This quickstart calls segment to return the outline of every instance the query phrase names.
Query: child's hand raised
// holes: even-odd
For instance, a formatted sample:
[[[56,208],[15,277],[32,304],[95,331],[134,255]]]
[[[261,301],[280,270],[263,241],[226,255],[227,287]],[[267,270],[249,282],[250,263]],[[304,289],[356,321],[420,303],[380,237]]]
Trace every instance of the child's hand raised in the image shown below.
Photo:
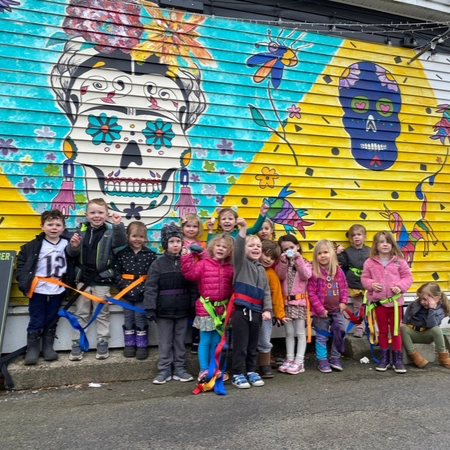
[[[260,214],[263,216],[265,216],[270,208],[268,204],[263,200],[263,201],[260,208]]]
[[[184,246],[183,246],[181,250],[181,256],[187,255],[189,252],[188,248]]]
[[[81,236],[77,233],[75,233],[70,240],[70,244],[71,248],[75,248],[74,249],[79,247],[82,239],[81,240]]]
[[[206,222],[207,229],[209,233],[213,233],[214,223],[215,223],[215,219],[216,218],[212,217]]]
[[[244,228],[248,227],[247,226],[247,224],[245,220],[246,219],[240,218],[242,217],[238,217],[236,221],[236,224],[241,227]]]
[[[117,225],[121,223],[121,215],[119,213],[115,212],[112,215],[112,219],[114,224]]]

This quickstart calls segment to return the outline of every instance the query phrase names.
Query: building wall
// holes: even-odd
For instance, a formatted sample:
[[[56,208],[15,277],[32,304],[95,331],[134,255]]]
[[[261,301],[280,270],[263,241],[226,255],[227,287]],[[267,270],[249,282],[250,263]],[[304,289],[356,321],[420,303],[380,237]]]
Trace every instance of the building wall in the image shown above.
[[[16,249],[39,232],[39,213],[54,206],[65,211],[69,228],[75,228],[82,218],[87,199],[102,197],[129,222],[138,219],[148,224],[150,244],[157,250],[161,226],[193,210],[205,221],[221,207],[236,206],[240,215],[253,222],[263,200],[270,204],[269,216],[276,224],[276,234],[294,233],[299,239],[307,259],[316,241],[325,238],[346,245],[346,230],[356,222],[367,228],[369,243],[377,230],[392,230],[414,272],[414,288],[426,281],[436,281],[449,290],[450,245],[448,230],[450,201],[448,152],[450,124],[446,106],[449,101],[448,61],[443,55],[427,61],[428,54],[408,64],[416,53],[412,50],[265,24],[163,10],[148,2],[92,0],[54,1],[20,0],[0,9],[0,221],[0,241],[3,249]],[[27,305],[14,283],[10,305]]]

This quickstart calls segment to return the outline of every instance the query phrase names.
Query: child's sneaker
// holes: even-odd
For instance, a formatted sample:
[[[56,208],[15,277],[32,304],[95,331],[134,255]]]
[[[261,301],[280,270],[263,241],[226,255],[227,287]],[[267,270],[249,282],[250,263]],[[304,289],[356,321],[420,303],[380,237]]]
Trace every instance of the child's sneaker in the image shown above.
[[[250,385],[248,381],[244,375],[242,374],[238,375],[233,375],[232,384],[239,389],[243,389],[250,388]]]
[[[155,384],[159,385],[164,384],[172,379],[169,371],[167,370],[161,370],[154,379],[153,382],[153,384]]]
[[[74,342],[72,346],[71,352],[69,356],[69,360],[72,361],[78,361],[82,360],[83,356],[83,353],[79,344],[79,342]]]
[[[286,359],[278,369],[278,371],[285,373],[289,367],[293,362],[294,361]]]
[[[254,372],[248,372],[247,375],[248,380],[252,386],[258,387],[260,386],[264,386],[264,382],[261,378],[258,373]]]
[[[305,372],[304,366],[303,363],[295,361],[293,362],[292,362],[285,372],[286,373],[295,375],[296,374],[302,373]]]
[[[204,371],[200,371],[197,379],[199,381],[197,382],[202,382],[205,378],[206,380],[206,376],[208,372],[208,370],[202,370]]]
[[[194,379],[192,375],[183,367],[174,370],[174,373],[172,378],[177,381],[184,382],[188,382],[193,380]]]
[[[356,328],[356,329],[353,334],[353,337],[358,338],[362,338],[364,333],[364,332],[363,328]]]
[[[331,357],[329,361],[329,364],[331,368],[339,371],[343,371],[343,368],[340,361],[338,357]]]
[[[332,370],[328,362],[329,361],[325,359],[322,359],[318,360],[318,370],[323,373],[328,373],[332,372]]]
[[[96,359],[107,359],[109,356],[108,346],[108,342],[104,340],[100,340],[97,345],[97,350]]]

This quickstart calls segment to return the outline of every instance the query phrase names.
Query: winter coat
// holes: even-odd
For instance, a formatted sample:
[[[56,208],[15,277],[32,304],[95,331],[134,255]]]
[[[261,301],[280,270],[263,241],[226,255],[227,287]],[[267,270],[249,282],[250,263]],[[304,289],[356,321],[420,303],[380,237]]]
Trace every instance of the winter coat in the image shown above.
[[[357,248],[350,246],[338,255],[337,255],[339,263],[346,274],[347,282],[349,288],[363,290],[363,287],[361,283],[361,277],[355,274],[351,269],[357,269],[362,271],[364,263],[369,257],[370,252],[370,248],[368,246],[364,246],[361,248]]]
[[[410,268],[404,259],[393,256],[385,267],[380,260],[376,258],[369,258],[364,264],[363,272],[361,278],[362,285],[367,291],[366,295],[369,303],[378,301],[392,297],[394,295],[390,288],[395,286],[399,287],[403,295],[412,285],[413,279]],[[378,292],[373,290],[372,283],[378,283],[382,284],[382,290]],[[399,306],[404,305],[404,299],[402,294],[397,300]],[[383,304],[386,307],[391,307],[395,304],[392,302]]]
[[[111,225],[105,223],[106,229],[97,246],[96,253],[96,265],[97,275],[94,279],[94,282],[112,282],[114,275],[112,266],[113,254],[112,250],[127,244],[127,239],[124,224],[122,223]],[[77,283],[83,279],[82,267],[84,263],[83,244],[86,239],[89,240],[95,231],[90,225],[88,221],[82,224],[77,228],[76,233],[80,234],[82,240],[80,244],[77,248],[73,248],[69,245],[67,249],[67,254],[72,257],[76,258],[77,262],[77,268],[75,278]]]
[[[284,302],[281,285],[280,281],[274,269],[270,267],[265,269],[271,294],[272,305],[273,311],[273,315],[276,319],[281,320],[286,317],[284,306]]]
[[[192,310],[196,297],[196,291],[195,286],[185,278],[181,272],[180,256],[166,252],[154,261],[150,266],[145,284],[144,297],[144,309],[148,311],[155,311],[157,317],[170,318],[175,319],[187,317],[192,314]]]
[[[186,279],[197,283],[199,295],[206,299],[207,297],[212,302],[217,302],[230,299],[233,291],[233,277],[234,271],[231,262],[221,262],[212,258],[207,257],[195,262],[195,255],[190,253],[181,257],[181,270]],[[197,299],[195,306],[195,312],[197,316],[208,316],[209,314],[204,307],[200,299]],[[223,314],[225,306],[217,306],[215,309],[218,315]]]
[[[287,276],[289,259],[286,263],[280,260],[276,266],[275,270],[281,282],[283,294],[285,296],[299,294],[306,294],[307,290],[307,282],[312,274],[311,264],[302,257],[293,260],[295,272],[294,282],[290,292],[288,292],[288,281]],[[295,300],[286,300],[284,305],[291,305],[306,306],[306,299],[299,299]]]
[[[403,323],[425,328],[429,329],[440,325],[445,316],[445,313],[440,302],[435,309],[427,309],[422,307],[419,300],[414,300],[407,308],[402,321]]]
[[[35,276],[37,267],[39,254],[46,234],[42,232],[29,242],[21,246],[17,259],[16,279],[18,282],[18,288],[26,297],[30,289],[32,282]],[[73,275],[74,263],[73,258],[66,258],[67,270],[62,280],[71,286],[73,282]],[[61,239],[65,239],[68,243],[70,239],[69,235],[66,231],[61,235]]]
[[[307,292],[311,307],[312,315],[319,316],[326,312],[324,305],[326,284],[327,272],[326,270],[321,268],[322,277],[318,278],[312,275],[307,284]],[[344,272],[338,267],[335,277],[339,288],[339,303],[343,303],[347,304],[348,300],[348,288],[346,278]]]
[[[114,278],[116,286],[119,292],[131,284],[141,275],[147,275],[150,266],[157,258],[156,253],[144,246],[139,252],[135,253],[134,250],[127,246],[116,254],[114,266]],[[145,283],[143,281],[122,297],[132,302],[139,302],[143,300]],[[124,274],[134,275],[135,279],[125,279],[121,277]]]

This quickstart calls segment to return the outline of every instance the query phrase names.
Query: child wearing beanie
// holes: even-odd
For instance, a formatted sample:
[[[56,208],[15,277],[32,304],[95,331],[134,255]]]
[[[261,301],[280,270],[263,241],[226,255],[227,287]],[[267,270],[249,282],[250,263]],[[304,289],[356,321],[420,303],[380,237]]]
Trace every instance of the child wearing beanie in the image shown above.
[[[149,321],[156,321],[158,332],[158,349],[159,353],[158,368],[158,373],[152,384],[163,384],[172,379],[183,382],[193,381],[193,376],[186,371],[186,353],[184,341],[188,325],[188,318],[194,306],[197,291],[193,285],[185,279],[181,272],[180,255],[182,247],[182,232],[179,226],[171,224],[165,226],[161,232],[161,242],[164,252],[149,268],[145,285],[144,306]]]

